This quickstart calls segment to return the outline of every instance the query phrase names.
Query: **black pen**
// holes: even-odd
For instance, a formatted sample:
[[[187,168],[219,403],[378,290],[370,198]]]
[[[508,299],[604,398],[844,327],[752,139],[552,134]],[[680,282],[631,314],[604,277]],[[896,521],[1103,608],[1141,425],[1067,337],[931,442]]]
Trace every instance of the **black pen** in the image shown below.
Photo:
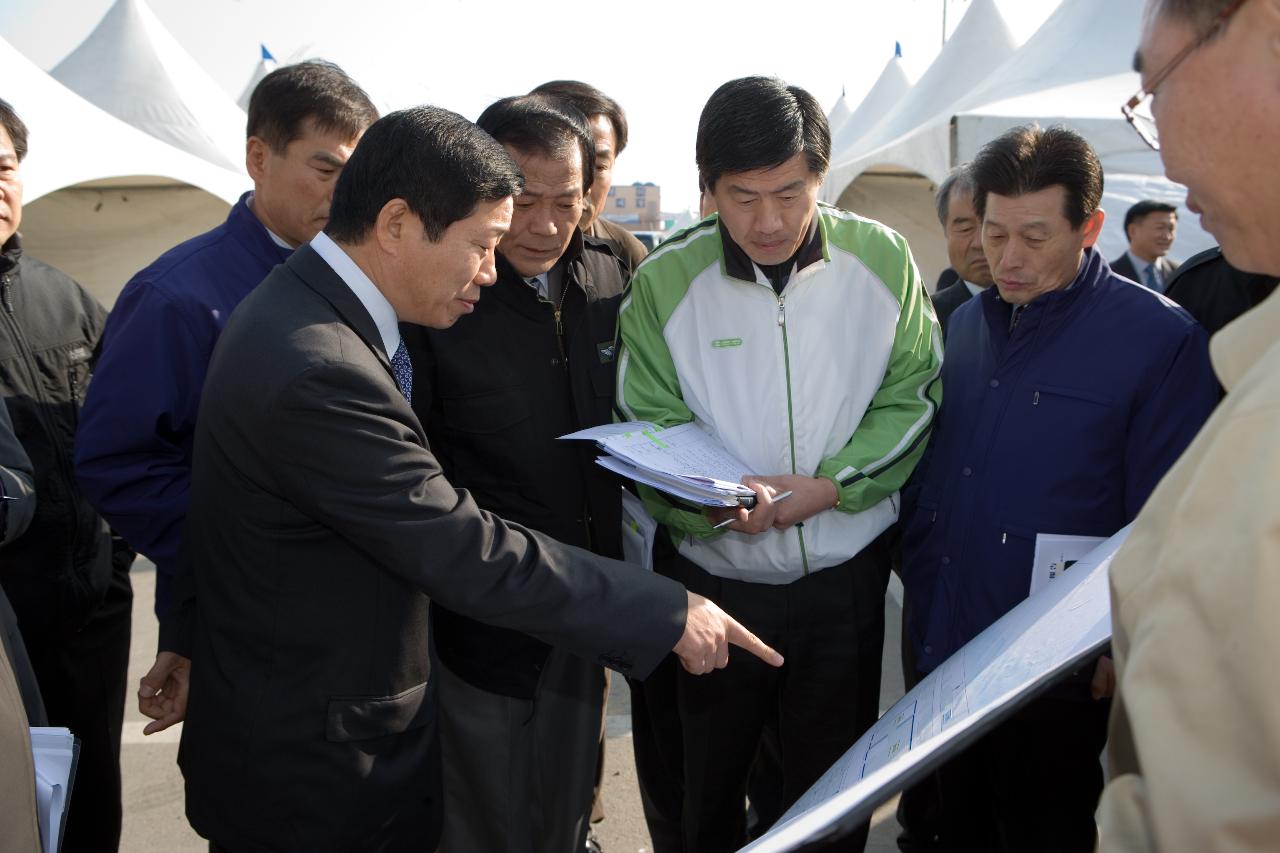
[[[794,491],[788,490],[777,494],[772,497],[772,502],[776,503],[792,495]],[[725,527],[732,523],[737,518],[730,518],[712,526],[712,529],[720,529]]]

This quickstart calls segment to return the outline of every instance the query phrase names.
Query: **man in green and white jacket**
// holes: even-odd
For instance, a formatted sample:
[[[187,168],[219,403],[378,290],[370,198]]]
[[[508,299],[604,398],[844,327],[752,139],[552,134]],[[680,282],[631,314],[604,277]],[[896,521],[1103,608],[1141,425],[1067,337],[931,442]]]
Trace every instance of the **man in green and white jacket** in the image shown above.
[[[746,481],[758,494],[756,509],[703,512],[646,490],[648,509],[667,529],[679,555],[660,568],[715,599],[787,658],[781,671],[745,661],[696,681],[679,672],[675,691],[682,743],[655,744],[683,767],[682,835],[686,850],[733,850],[744,841],[743,796],[761,730],[772,719],[779,732],[783,802],[792,803],[876,719],[888,554],[877,538],[898,518],[898,493],[923,451],[940,399],[941,342],[937,322],[904,238],[877,223],[816,201],[830,156],[830,132],[823,112],[809,93],[772,78],[732,80],[715,92],[702,112],[696,145],[700,175],[720,212],[668,240],[639,267],[621,311],[617,405],[624,417],[669,426],[694,420],[753,469]],[[776,503],[771,496],[785,490],[792,496]],[[723,531],[712,525],[734,517]]]

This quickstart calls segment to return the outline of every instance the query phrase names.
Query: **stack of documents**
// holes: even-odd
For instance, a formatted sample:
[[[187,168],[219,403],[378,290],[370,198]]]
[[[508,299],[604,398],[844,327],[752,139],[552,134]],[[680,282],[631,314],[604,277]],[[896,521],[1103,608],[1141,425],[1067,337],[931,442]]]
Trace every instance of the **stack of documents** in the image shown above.
[[[78,743],[69,730],[63,727],[31,727],[30,733],[34,762],[38,821],[44,853],[57,853],[63,832],[78,755]]]
[[[751,470],[693,422],[663,429],[647,422],[627,422],[600,426],[565,435],[563,439],[593,440],[607,455],[596,458],[598,464],[625,477],[695,504],[714,507],[733,506],[752,507],[755,501],[755,493],[741,483],[741,478]]]

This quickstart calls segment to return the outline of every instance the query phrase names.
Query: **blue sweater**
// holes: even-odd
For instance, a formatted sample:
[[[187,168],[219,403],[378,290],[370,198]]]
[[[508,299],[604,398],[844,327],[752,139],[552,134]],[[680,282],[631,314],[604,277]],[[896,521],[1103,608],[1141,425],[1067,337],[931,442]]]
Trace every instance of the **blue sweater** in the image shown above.
[[[157,564],[156,612],[168,612],[171,585],[190,492],[193,438],[199,401],[212,349],[234,308],[276,266],[292,253],[276,244],[247,205],[248,193],[233,207],[225,223],[170,250],[129,280],[107,320],[98,360],[81,416],[76,440],[75,467],[81,488],[101,514],[129,544]]]
[[[1027,306],[1010,333],[1011,305],[1002,301],[995,286],[959,307],[951,317],[942,375],[944,400],[928,449],[903,499],[903,580],[911,606],[909,628],[922,673],[930,671],[1028,595],[1036,534],[1045,533],[1109,536],[1133,519],[1158,481],[1187,446],[1218,401],[1218,387],[1209,361],[1206,333],[1176,303],[1113,274],[1104,259],[1091,248],[1072,287],[1043,295]]]

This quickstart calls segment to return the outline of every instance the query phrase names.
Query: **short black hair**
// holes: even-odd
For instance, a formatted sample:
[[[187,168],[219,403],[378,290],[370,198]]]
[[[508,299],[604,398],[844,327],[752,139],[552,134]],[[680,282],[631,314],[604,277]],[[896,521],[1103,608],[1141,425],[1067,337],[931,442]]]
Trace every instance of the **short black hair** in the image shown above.
[[[589,120],[595,115],[604,115],[613,127],[616,140],[615,156],[624,150],[628,141],[628,125],[625,112],[617,102],[595,87],[581,81],[569,80],[557,80],[542,84],[531,91],[530,94],[546,94],[561,98],[570,102]]]
[[[429,241],[438,241],[450,225],[471,215],[479,203],[517,195],[523,188],[523,178],[515,162],[493,138],[462,116],[434,106],[421,106],[392,113],[371,125],[342,171],[335,186],[326,233],[335,240],[352,244],[362,241],[372,229],[382,209],[393,199],[403,199],[411,211],[422,220]]]
[[[247,137],[259,137],[275,152],[282,153],[291,142],[302,136],[306,122],[311,121],[320,132],[337,132],[353,139],[378,119],[378,111],[364,90],[336,64],[322,60],[308,60],[273,70],[258,83],[251,96],[248,110]]]
[[[1124,229],[1127,236],[1129,226],[1153,213],[1173,213],[1177,218],[1177,206],[1168,203],[1150,199],[1140,201],[1131,206],[1125,214],[1124,223]]]
[[[726,82],[713,93],[701,112],[696,142],[696,160],[703,185],[712,192],[721,175],[776,167],[804,152],[809,170],[821,178],[829,166],[831,141],[830,130],[825,114],[813,96],[798,86],[789,86],[778,78],[754,76]]]
[[[4,128],[11,140],[14,148],[15,155],[19,163],[25,158],[28,150],[28,129],[14,109],[7,101],[0,99],[0,123]]]
[[[548,94],[531,94],[504,98],[487,107],[477,120],[477,125],[499,142],[525,153],[536,153],[551,158],[563,158],[575,143],[578,147],[582,158],[583,194],[591,187],[595,174],[595,144],[587,118],[572,102]]]
[[[950,198],[952,193],[958,190],[973,195],[975,189],[973,180],[968,163],[956,167],[950,172],[936,190],[935,199],[936,212],[941,225],[945,228],[949,215]]]
[[[1082,136],[1062,126],[1054,126],[1047,129],[1032,125],[1015,127],[988,143],[973,160],[970,168],[975,183],[974,206],[980,218],[985,218],[987,194],[992,193],[1005,197],[1017,197],[1061,185],[1065,190],[1064,215],[1074,229],[1079,229],[1087,218],[1099,209],[1104,185],[1103,170],[1095,151]]]

